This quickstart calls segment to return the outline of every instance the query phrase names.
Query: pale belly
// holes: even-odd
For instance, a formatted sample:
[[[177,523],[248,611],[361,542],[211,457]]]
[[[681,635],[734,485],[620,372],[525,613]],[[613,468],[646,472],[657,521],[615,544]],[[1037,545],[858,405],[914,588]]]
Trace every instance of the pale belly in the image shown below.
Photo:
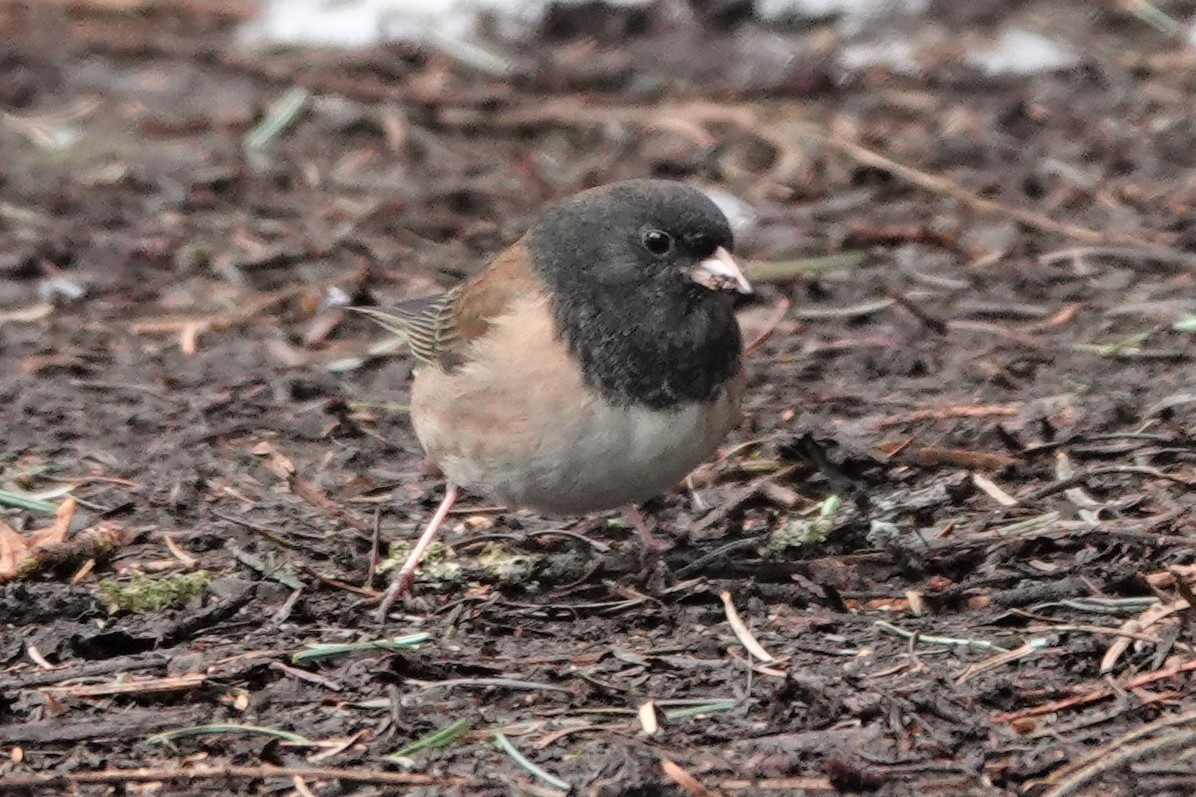
[[[454,453],[447,450],[439,463],[449,479],[510,506],[527,507],[546,514],[574,515],[616,508],[644,501],[673,487],[712,453],[718,442],[709,438],[708,410],[692,405],[673,411],[659,411],[642,408],[598,408],[592,413],[545,427],[538,445],[532,451],[506,450],[497,445],[481,445]],[[478,429],[483,436],[490,431]]]
[[[421,445],[451,482],[512,507],[527,507],[546,514],[575,515],[621,507],[646,500],[676,486],[694,467],[708,459],[737,419],[741,382],[737,380],[708,404],[690,404],[667,410],[611,406],[588,390],[576,365],[561,346],[545,348],[542,341],[553,338],[546,314],[524,314],[517,324],[499,323],[469,364],[448,374],[432,366],[418,372],[412,390],[412,419]],[[526,355],[534,345],[537,356]]]

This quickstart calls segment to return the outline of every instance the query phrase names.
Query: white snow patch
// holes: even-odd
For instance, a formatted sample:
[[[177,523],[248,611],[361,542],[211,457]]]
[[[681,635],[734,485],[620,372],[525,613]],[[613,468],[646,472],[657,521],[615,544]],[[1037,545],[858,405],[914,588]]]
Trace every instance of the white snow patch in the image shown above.
[[[547,5],[544,0],[262,0],[260,14],[240,30],[240,43],[251,46],[272,45],[298,45],[352,48],[361,48],[392,40],[416,41],[431,33],[454,38],[467,38],[472,33],[479,14],[484,12],[493,13],[504,33],[515,36],[538,23]]]
[[[888,38],[880,40],[861,42],[844,46],[839,55],[839,61],[849,72],[857,72],[875,66],[888,67],[894,74],[915,75],[920,71],[915,55],[915,49],[910,40],[903,38]]]
[[[1073,66],[1079,62],[1079,56],[1067,46],[1041,34],[1018,28],[1005,29],[991,49],[970,52],[966,61],[991,75],[1029,75],[1060,70]]]
[[[416,41],[431,32],[453,38],[467,38],[473,33],[479,13],[487,13],[495,18],[503,35],[516,38],[538,25],[551,3],[567,4],[571,0],[261,0],[261,13],[240,30],[241,43],[252,46],[273,45],[298,45],[361,48],[392,40]],[[792,17],[839,17],[841,30],[857,30],[867,21],[890,14],[913,14],[925,9],[928,0],[755,0],[756,16],[764,21]],[[604,0],[611,7],[644,5],[652,0]]]

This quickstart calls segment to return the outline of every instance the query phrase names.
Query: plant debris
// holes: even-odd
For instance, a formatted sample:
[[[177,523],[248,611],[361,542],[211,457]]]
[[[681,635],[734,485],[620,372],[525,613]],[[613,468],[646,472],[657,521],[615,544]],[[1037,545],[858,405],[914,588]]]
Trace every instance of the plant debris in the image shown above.
[[[805,794],[1186,795],[1194,792],[1196,544],[1194,127],[1189,123],[1193,53],[1180,3],[902,3],[900,13],[849,2],[794,3],[788,19],[757,18],[749,2],[557,3],[511,39],[498,17],[458,35],[407,38],[359,49],[243,46],[258,4],[237,0],[0,2],[0,408],[0,792],[45,794],[538,794]],[[619,516],[549,519],[466,495],[387,630],[373,622],[380,593],[443,486],[423,462],[407,413],[412,359],[348,306],[385,306],[448,288],[520,236],[546,203],[598,183],[643,176],[676,177],[708,191],[733,218],[736,248],[758,292],[740,311],[747,351],[744,420],[715,458],[644,509],[662,546],[650,560]]]

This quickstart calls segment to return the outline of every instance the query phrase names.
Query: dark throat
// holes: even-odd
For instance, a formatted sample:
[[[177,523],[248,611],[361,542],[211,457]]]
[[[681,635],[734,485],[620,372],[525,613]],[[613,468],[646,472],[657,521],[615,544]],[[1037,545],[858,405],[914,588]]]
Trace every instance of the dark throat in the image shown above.
[[[732,296],[694,293],[684,301],[645,302],[643,296],[576,297],[572,302],[558,302],[555,311],[557,324],[571,350],[579,358],[586,381],[610,403],[620,406],[640,405],[656,409],[668,409],[713,399],[740,370],[740,331],[734,316]]]

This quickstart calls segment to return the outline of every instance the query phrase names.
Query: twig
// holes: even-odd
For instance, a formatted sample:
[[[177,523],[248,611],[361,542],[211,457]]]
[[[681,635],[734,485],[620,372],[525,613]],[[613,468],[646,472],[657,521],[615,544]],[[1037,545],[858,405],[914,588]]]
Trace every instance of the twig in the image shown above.
[[[1111,465],[1092,468],[1074,474],[1067,478],[1057,480],[1034,491],[1025,497],[1025,501],[1035,501],[1085,483],[1093,476],[1117,474],[1136,474],[1166,480],[1190,488],[1194,486],[1193,482],[1182,477],[1171,475],[1149,466],[1127,465]]]
[[[235,779],[240,780],[255,780],[267,778],[291,778],[296,777],[398,786],[423,785],[477,785],[475,780],[454,776],[440,777],[417,773],[400,773],[366,769],[350,769],[317,767],[264,765],[252,766],[229,765],[186,768],[178,767],[165,767],[99,770],[67,773],[57,772],[0,775],[0,792],[4,793],[41,787],[72,789],[80,785]]]
[[[379,547],[380,543],[381,509],[380,503],[375,509],[372,528],[370,555],[367,572],[362,587],[366,589],[372,589],[372,585],[375,577],[379,561],[380,551]]]
[[[1065,797],[1076,792],[1079,788],[1103,774],[1130,762],[1172,747],[1190,745],[1196,735],[1196,731],[1190,728],[1169,733],[1158,738],[1132,745],[1125,745],[1128,740],[1139,737],[1156,723],[1152,723],[1126,735],[1099,749],[1089,756],[1085,764],[1073,774],[1043,795],[1043,797]],[[1189,713],[1176,718],[1171,718],[1167,725],[1196,723],[1196,714]]]
[[[1020,405],[1014,404],[986,405],[975,405],[962,404],[936,408],[922,409],[883,417],[874,422],[880,428],[927,420],[940,420],[956,418],[1014,417],[1020,410]]]
[[[541,530],[528,531],[521,534],[501,533],[487,533],[467,538],[453,543],[453,549],[458,550],[489,541],[504,540],[515,542],[525,542],[528,537],[553,536],[560,536],[588,546],[601,553],[605,553],[611,550],[610,546],[598,540],[593,540],[580,533],[562,529],[543,529]]]
[[[257,532],[274,543],[286,548],[295,549],[298,545],[282,536],[282,532],[235,516],[212,510],[212,515],[218,518]]]
[[[1132,730],[1110,742],[1103,744],[1078,760],[1068,762],[1048,775],[1045,781],[1050,784],[1058,783],[1060,779],[1085,767],[1093,761],[1098,761],[1126,744],[1137,741],[1144,736],[1149,736],[1155,731],[1180,725],[1196,722],[1196,712],[1189,711],[1181,714],[1173,714],[1169,717],[1162,717]]]
[[[848,140],[835,139],[807,129],[801,135],[826,147],[846,155],[856,161],[892,174],[932,192],[950,196],[977,210],[1009,217],[1040,230],[1059,233],[1071,238],[1096,242],[1105,240],[1104,234],[1095,230],[1057,222],[1049,218],[1022,208],[1010,207],[979,196],[948,180],[905,165]]]
[[[945,335],[949,331],[947,323],[942,319],[932,314],[908,296],[902,293],[894,291],[889,294],[890,298],[920,321],[929,330],[939,335]]]
[[[679,765],[667,758],[661,758],[661,767],[666,776],[693,797],[721,797],[720,793],[703,785],[692,775]]]
[[[1065,260],[1086,257],[1101,257],[1135,259],[1151,259],[1159,262],[1182,266],[1192,266],[1192,256],[1179,252],[1154,251],[1144,252],[1137,248],[1108,246],[1083,246],[1049,252],[1039,256],[1039,264],[1048,265]]]
[[[755,330],[751,338],[744,343],[744,353],[751,353],[755,351],[766,342],[776,328],[784,318],[791,306],[791,302],[788,297],[782,296],[773,309],[769,316],[761,326]]]
[[[191,673],[182,675],[148,679],[137,679],[100,684],[55,686],[49,687],[45,690],[55,692],[58,697],[103,697],[117,695],[158,693],[192,689],[202,685],[207,681],[207,675],[203,673]]]
[[[1084,693],[1015,711],[997,713],[990,718],[995,723],[1009,723],[1023,718],[1053,713],[1063,709],[1098,701],[1111,696],[1115,693],[1114,687],[1103,684]],[[1117,691],[1130,691],[1184,673],[1196,670],[1196,657],[1164,669],[1134,677],[1119,685]]]
[[[4,689],[20,689],[45,686],[65,681],[83,678],[90,678],[117,673],[125,675],[133,671],[162,667],[170,661],[172,654],[152,652],[148,653],[120,657],[98,662],[89,662],[81,664],[65,664],[56,669],[48,671],[18,672],[7,672],[3,683]]]

